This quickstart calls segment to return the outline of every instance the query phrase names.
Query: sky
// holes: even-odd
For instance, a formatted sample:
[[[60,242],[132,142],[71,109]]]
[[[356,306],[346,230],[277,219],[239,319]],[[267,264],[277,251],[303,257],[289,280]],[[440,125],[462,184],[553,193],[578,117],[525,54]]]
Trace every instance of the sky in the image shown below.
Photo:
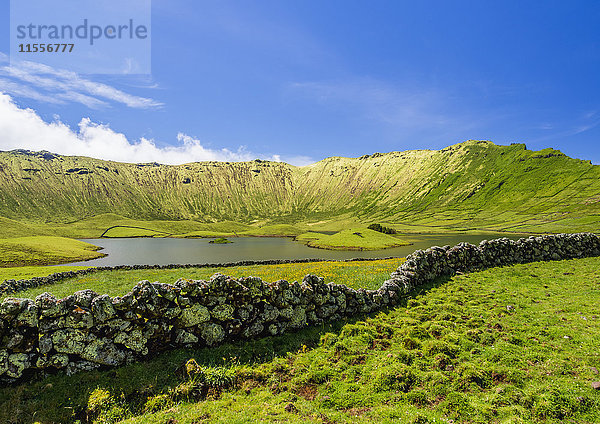
[[[370,153],[417,149],[438,149],[470,139],[491,140],[497,144],[524,143],[533,151],[552,146],[571,156],[600,164],[600,1],[466,1],[332,0],[246,1],[153,0],[151,15],[151,74],[85,74],[32,62],[9,64],[9,0],[0,0],[0,151],[21,148],[131,162],[181,163],[205,160],[237,161],[259,158],[304,165],[332,156],[355,157]],[[60,9],[51,19],[60,19]]]

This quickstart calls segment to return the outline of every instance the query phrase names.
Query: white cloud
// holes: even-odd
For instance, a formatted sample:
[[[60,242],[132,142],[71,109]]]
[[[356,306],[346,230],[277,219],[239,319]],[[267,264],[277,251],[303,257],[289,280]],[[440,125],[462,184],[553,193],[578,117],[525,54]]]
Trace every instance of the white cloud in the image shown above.
[[[5,92],[16,96],[29,98],[39,101],[53,103],[66,103],[73,102],[82,104],[90,108],[96,108],[108,106],[110,102],[120,103],[132,108],[148,109],[163,106],[160,102],[152,99],[129,94],[109,85],[87,79],[74,72],[55,68],[39,63],[26,61],[8,64],[8,57],[0,52],[0,63],[4,63],[0,68],[0,89]]]
[[[23,109],[16,105],[10,96],[0,92],[0,150],[27,149],[36,151],[45,150],[65,155],[87,156],[101,159],[135,163],[154,162],[169,164],[179,164],[200,161],[248,161],[257,158],[276,161],[281,161],[281,157],[277,155],[267,156],[254,154],[242,146],[235,151],[227,149],[213,149],[203,146],[199,140],[182,133],[177,134],[178,145],[162,147],[157,146],[153,140],[142,138],[137,141],[130,141],[124,134],[116,132],[106,125],[95,123],[88,118],[82,118],[76,131],[58,120],[46,122],[32,109]],[[290,158],[289,163],[300,165],[311,163],[310,158],[304,157]]]

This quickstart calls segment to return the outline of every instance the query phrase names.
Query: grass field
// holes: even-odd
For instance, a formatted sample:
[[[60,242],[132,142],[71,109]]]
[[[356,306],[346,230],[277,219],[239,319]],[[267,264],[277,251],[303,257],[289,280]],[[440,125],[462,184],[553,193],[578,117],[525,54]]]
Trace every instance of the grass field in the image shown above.
[[[0,281],[3,281],[7,279],[13,279],[17,280],[22,279],[29,279],[35,277],[44,277],[59,272],[68,271],[72,271],[89,268],[85,266],[72,266],[68,265],[66,266],[34,266],[10,267],[0,268]]]
[[[600,391],[592,390],[591,383],[600,380],[600,352],[597,344],[600,337],[600,258],[583,259],[511,266],[458,276],[431,284],[402,306],[360,320],[323,326],[284,336],[225,345],[217,348],[171,351],[144,362],[106,371],[98,371],[66,377],[61,375],[0,390],[0,422],[116,422],[160,424],[285,422],[290,423],[430,423],[439,422],[472,423],[551,422],[595,423],[600,421]],[[180,370],[191,357],[199,364],[191,379]]]
[[[86,289],[91,289],[100,294],[108,294],[112,296],[120,296],[126,294],[137,282],[142,280],[157,281],[165,283],[174,283],[178,278],[199,279],[207,279],[217,272],[234,277],[257,276],[268,282],[284,279],[291,281],[301,281],[306,274],[313,274],[323,277],[328,282],[342,283],[355,288],[377,289],[405,259],[387,259],[385,260],[341,262],[326,262],[298,263],[274,265],[259,265],[240,267],[214,268],[195,268],[160,270],[133,270],[101,271],[83,276],[64,280],[56,284],[43,286],[20,292],[16,296],[33,298],[44,292],[50,292],[60,298],[67,296],[79,290]],[[12,276],[10,269],[2,269],[0,273],[5,278],[18,278]],[[18,276],[27,271],[32,277],[36,270],[28,267],[26,271],[16,268]],[[48,267],[40,267],[38,276],[47,275]]]
[[[364,228],[354,228],[340,231],[331,235],[313,232],[305,233],[296,237],[296,240],[304,242],[309,246],[318,248],[336,250],[376,250],[411,244],[403,240],[399,237]]]
[[[32,236],[30,237],[20,237],[5,239],[0,239],[0,266],[20,266],[33,264],[38,265],[64,263],[97,258],[105,255],[97,251],[99,247],[80,241],[67,238],[51,236]]]

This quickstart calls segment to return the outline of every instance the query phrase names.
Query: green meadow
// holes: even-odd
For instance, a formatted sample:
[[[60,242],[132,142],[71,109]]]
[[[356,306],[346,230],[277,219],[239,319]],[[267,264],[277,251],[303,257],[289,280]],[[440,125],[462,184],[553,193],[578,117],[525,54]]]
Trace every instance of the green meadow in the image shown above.
[[[4,239],[0,239],[0,266],[17,266],[29,264],[47,264],[64,263],[97,258],[105,255],[98,251],[99,247],[84,242],[68,238],[51,236],[31,236],[29,237],[19,237]]]
[[[305,233],[296,237],[296,240],[306,242],[307,246],[335,250],[374,250],[411,244],[394,235],[386,234],[365,228],[354,228],[352,229],[343,230],[331,235],[312,232]]]
[[[509,266],[439,280],[415,293],[406,303],[391,310],[281,336],[228,344],[212,349],[178,350],[160,354],[146,361],[106,371],[95,371],[72,376],[56,375],[40,380],[0,389],[0,422],[85,423],[243,423],[266,422],[415,423],[460,422],[468,423],[549,422],[594,423],[600,421],[600,391],[592,389],[591,382],[600,381],[600,354],[596,346],[600,335],[600,317],[596,308],[600,300],[600,259],[583,259]],[[261,269],[238,270],[260,275]],[[351,282],[353,272],[340,275]]]
[[[108,294],[112,296],[121,296],[129,292],[136,283],[142,280],[172,284],[180,278],[206,280],[216,273],[234,277],[257,276],[268,282],[284,279],[291,281],[301,281],[305,275],[310,274],[321,276],[327,281],[347,285],[354,288],[377,289],[404,260],[403,258],[341,262],[336,261],[244,266],[218,268],[214,267],[136,270],[121,270],[99,271],[86,275],[65,279],[55,284],[38,287],[17,293],[18,297],[33,298],[42,293],[49,292],[59,298],[68,296],[79,290],[90,289],[102,294]],[[44,276],[70,268],[57,269],[53,267],[25,267],[23,268],[0,268],[0,278],[30,278],[34,276]]]
[[[600,422],[600,391],[592,389],[592,382],[600,382],[598,343],[600,336],[600,258],[509,266],[438,280],[414,293],[401,306],[372,315],[301,330],[297,333],[206,348],[164,352],[141,362],[113,369],[67,376],[59,374],[0,389],[0,422],[41,423],[301,423],[417,423]],[[0,167],[6,176],[0,180],[0,280],[29,278],[82,267],[45,266],[102,257],[95,246],[75,239],[132,237],[223,238],[235,243],[237,237],[290,237],[315,249],[374,250],[406,244],[424,234],[498,234],[600,231],[600,167],[551,149],[532,151],[521,144],[500,147],[490,142],[470,140],[438,151],[424,150],[367,155],[359,158],[333,157],[301,168],[278,162],[256,161],[240,163],[208,162],[171,166],[156,164],[127,164],[81,157],[50,156],[28,151],[0,152]],[[86,288],[115,297],[126,293],[140,280],[174,283],[178,278],[207,279],[216,272],[236,277],[257,276],[266,281],[300,281],[308,273],[355,288],[376,289],[405,259],[398,258],[372,261],[324,262],[215,268],[100,271],[21,292],[17,296],[33,298],[47,290],[60,298]],[[388,235],[366,228],[375,223],[397,231]]]

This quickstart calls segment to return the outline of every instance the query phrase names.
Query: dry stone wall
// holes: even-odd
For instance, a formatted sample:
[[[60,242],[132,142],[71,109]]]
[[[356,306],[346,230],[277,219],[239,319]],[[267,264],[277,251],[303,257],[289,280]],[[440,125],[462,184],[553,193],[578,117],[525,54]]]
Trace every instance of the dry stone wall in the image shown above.
[[[352,289],[343,285],[327,283],[320,277],[307,275],[301,283],[281,280],[269,284],[256,277],[234,279],[217,273],[208,281],[179,280],[173,284],[153,283],[141,280],[127,295],[112,298],[89,290],[80,291],[63,299],[57,299],[47,292],[34,299],[6,298],[0,306],[0,380],[5,384],[37,374],[64,370],[67,374],[103,367],[116,366],[138,360],[158,351],[181,346],[212,346],[228,341],[280,334],[323,322],[372,312],[395,305],[414,289],[437,278],[497,266],[538,261],[600,256],[600,238],[594,234],[582,233],[524,238],[516,241],[501,239],[482,242],[477,246],[466,243],[415,251],[378,290]]]

